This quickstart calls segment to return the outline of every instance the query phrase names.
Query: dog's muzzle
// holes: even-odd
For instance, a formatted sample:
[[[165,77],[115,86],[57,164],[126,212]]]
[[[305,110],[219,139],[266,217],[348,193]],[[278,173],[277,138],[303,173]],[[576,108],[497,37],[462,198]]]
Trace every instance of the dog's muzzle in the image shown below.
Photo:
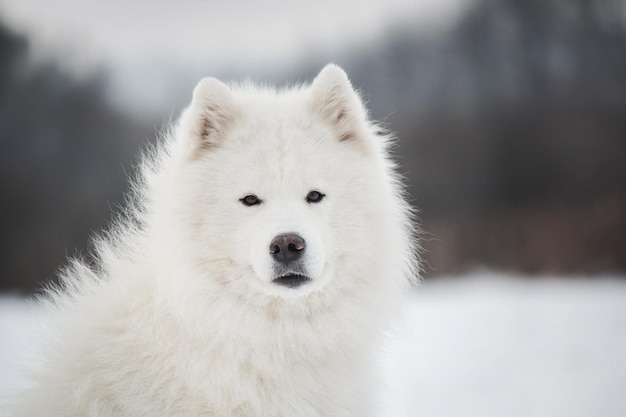
[[[276,236],[271,242],[269,248],[269,253],[274,260],[277,277],[272,280],[275,284],[291,288],[297,288],[311,280],[309,277],[304,274],[301,260],[306,251],[306,242],[302,237],[295,233],[284,233]]]

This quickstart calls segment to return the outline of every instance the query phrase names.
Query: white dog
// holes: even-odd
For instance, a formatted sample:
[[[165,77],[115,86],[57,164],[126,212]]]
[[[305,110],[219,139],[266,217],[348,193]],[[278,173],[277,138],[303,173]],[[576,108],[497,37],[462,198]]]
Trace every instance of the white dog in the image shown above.
[[[416,249],[410,211],[387,151],[391,140],[368,117],[361,100],[341,68],[329,64],[308,87],[279,91],[246,85],[229,87],[214,78],[203,79],[194,90],[193,100],[160,146],[146,158],[125,218],[97,243],[97,266],[75,260],[63,276],[62,288],[50,291],[48,298],[59,319],[55,336],[45,348],[44,367],[34,376],[33,387],[19,398],[14,415],[36,417],[150,417],[169,416],[363,417],[377,414],[377,356],[383,334],[417,272]]]

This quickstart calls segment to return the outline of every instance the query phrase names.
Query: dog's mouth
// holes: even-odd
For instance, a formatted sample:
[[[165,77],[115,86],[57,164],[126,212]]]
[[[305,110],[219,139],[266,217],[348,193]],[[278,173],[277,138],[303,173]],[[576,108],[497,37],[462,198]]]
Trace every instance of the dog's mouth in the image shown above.
[[[272,282],[276,284],[290,288],[297,288],[311,280],[310,278],[304,275],[295,273],[289,273],[275,278]]]

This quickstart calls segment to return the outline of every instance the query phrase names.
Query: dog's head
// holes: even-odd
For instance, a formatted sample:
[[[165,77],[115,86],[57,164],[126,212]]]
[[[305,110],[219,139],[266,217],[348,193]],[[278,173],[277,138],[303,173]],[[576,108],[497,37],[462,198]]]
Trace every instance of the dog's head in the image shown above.
[[[229,87],[214,78],[203,79],[195,89],[192,102],[182,115],[176,133],[176,142],[170,151],[178,162],[171,188],[174,195],[167,196],[174,209],[170,223],[181,228],[182,249],[207,275],[207,280],[217,280],[222,286],[231,288],[252,287],[271,296],[297,297],[321,290],[340,277],[363,277],[376,272],[378,256],[394,259],[393,252],[398,250],[388,236],[393,219],[394,190],[389,178],[383,139],[368,121],[362,101],[351,85],[345,73],[338,66],[330,65],[324,68],[309,87],[277,92],[248,85]]]

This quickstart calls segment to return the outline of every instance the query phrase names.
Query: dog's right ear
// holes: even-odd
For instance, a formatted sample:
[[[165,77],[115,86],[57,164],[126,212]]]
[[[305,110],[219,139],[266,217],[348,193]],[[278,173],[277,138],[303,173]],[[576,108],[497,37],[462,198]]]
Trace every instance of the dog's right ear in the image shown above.
[[[235,115],[235,102],[229,87],[215,78],[209,77],[201,80],[194,89],[192,101],[182,117],[181,126],[184,135],[194,143],[195,147],[208,148],[219,143]]]

